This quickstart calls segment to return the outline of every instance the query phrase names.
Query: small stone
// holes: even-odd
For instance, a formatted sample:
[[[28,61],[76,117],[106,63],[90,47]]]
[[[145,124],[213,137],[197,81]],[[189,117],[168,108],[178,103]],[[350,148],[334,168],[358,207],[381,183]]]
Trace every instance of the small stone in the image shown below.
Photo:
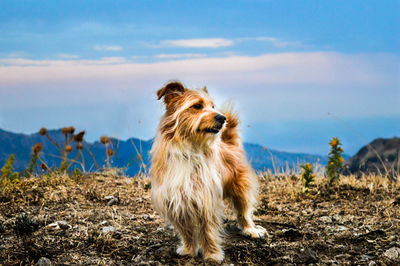
[[[110,196],[106,196],[104,199],[108,201],[113,199],[116,198],[112,195],[108,195]]]
[[[319,218],[319,221],[325,223],[332,223],[332,218],[328,216],[323,216]]]
[[[108,221],[105,220],[99,223],[100,226],[104,226],[108,224]]]
[[[370,261],[368,265],[369,266],[373,266],[377,265],[375,261]]]
[[[36,266],[51,266],[52,264],[52,262],[50,261],[51,260],[45,257],[41,257],[37,262],[35,265]]]
[[[372,259],[373,257],[369,255],[367,255],[365,254],[361,256],[361,260],[364,261],[368,261]]]
[[[335,226],[335,231],[340,232],[346,231],[349,229],[347,227],[343,226],[337,226],[336,228]]]
[[[105,226],[104,228],[103,226],[102,232],[105,234],[112,233],[116,232],[116,228],[113,226]]]
[[[302,237],[302,233],[298,230],[296,229],[290,228],[288,229],[283,229],[280,233],[279,231],[278,235],[291,239],[291,240]]]
[[[393,247],[385,251],[385,253],[383,255],[388,259],[394,261],[400,260],[400,248],[396,247]]]
[[[49,229],[56,230],[60,229],[60,227],[59,227],[57,222],[53,222],[55,223],[48,224],[47,226]]]
[[[58,221],[56,222],[61,229],[66,230],[72,228],[71,224],[70,226],[66,221]]]
[[[111,206],[118,203],[119,202],[118,198],[113,198],[109,200],[107,204],[109,205],[107,206]]]
[[[318,257],[316,252],[307,247],[300,255],[300,257],[302,262],[307,264],[314,263],[318,262]]]

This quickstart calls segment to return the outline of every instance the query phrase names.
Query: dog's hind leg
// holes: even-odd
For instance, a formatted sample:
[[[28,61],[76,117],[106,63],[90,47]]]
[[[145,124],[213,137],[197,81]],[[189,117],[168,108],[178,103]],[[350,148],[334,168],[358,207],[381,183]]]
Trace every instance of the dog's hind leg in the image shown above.
[[[236,167],[232,173],[232,177],[227,180],[229,180],[225,185],[225,190],[224,192],[226,195],[232,202],[237,215],[238,224],[243,234],[255,238],[263,237],[268,233],[263,227],[255,225],[252,219],[252,215],[256,201],[257,182],[255,174],[254,175],[244,167]]]

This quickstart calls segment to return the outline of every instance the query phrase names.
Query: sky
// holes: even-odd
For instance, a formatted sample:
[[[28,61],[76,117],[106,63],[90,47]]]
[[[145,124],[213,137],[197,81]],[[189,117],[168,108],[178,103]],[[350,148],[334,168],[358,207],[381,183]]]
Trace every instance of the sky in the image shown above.
[[[240,114],[243,140],[283,151],[327,154],[329,139],[336,135],[343,141],[345,153],[353,155],[364,145],[378,137],[400,136],[400,1],[308,1],[276,1],[272,0],[224,1],[112,1],[97,0],[79,1],[1,0],[0,7],[0,128],[18,133],[34,133],[41,127],[54,128],[73,125],[79,130],[85,128],[89,140],[98,139],[102,134],[126,139],[131,136],[150,140],[154,135],[164,107],[156,100],[155,92],[170,80],[179,80],[192,89],[206,86],[219,107],[226,101],[232,102]]]

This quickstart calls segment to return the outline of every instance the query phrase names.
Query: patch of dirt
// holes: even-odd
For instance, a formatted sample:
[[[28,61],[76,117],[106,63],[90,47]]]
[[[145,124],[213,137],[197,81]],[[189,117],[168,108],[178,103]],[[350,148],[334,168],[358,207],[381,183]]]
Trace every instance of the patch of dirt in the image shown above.
[[[73,179],[65,176],[33,178],[24,181],[13,190],[0,192],[0,264],[5,265],[35,264],[42,256],[50,259],[54,264],[105,265],[211,265],[200,257],[180,257],[175,252],[178,242],[178,238],[172,229],[162,221],[151,207],[149,179],[119,177],[103,175],[91,175]],[[254,217],[255,223],[268,229],[269,237],[262,239],[250,239],[241,235],[233,215],[228,211],[224,226],[226,231],[224,249],[226,258],[223,265],[262,265],[307,264],[325,265],[330,264],[348,264],[367,265],[371,263],[393,265],[400,263],[400,255],[396,258],[396,248],[400,248],[400,209],[397,202],[400,195],[399,184],[391,185],[375,183],[373,189],[370,182],[362,181],[343,182],[328,194],[319,192],[317,186],[315,193],[302,194],[301,183],[295,178],[290,177],[277,179],[272,176],[260,176],[260,201]],[[24,222],[27,228],[24,232]],[[20,225],[17,230],[15,224]]]

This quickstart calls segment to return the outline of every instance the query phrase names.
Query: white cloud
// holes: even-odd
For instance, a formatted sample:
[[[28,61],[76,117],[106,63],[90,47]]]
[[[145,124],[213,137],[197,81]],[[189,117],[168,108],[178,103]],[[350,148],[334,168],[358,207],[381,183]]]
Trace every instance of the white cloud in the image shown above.
[[[98,46],[94,46],[93,49],[97,51],[119,51],[123,50],[123,47],[116,45],[96,45]]]
[[[72,66],[85,66],[90,65],[94,66],[97,65],[120,64],[127,62],[125,58],[119,57],[104,57],[97,60],[36,60],[20,58],[12,58],[0,59],[0,66],[2,65],[6,67],[9,66],[15,66],[13,67],[20,66],[45,66],[49,67]]]
[[[292,42],[288,41],[284,41],[274,37],[258,37],[253,39],[259,41],[264,41],[269,42],[274,46],[277,48],[284,48],[290,46],[300,46],[303,44],[299,41],[294,41]]]
[[[302,46],[302,42],[298,41],[284,41],[278,38],[274,37],[246,37],[242,38],[235,39],[238,41],[261,41],[271,43],[274,47],[279,48],[294,47],[298,47]]]
[[[204,54],[194,54],[186,53],[184,54],[159,54],[154,56],[155,58],[164,59],[173,59],[190,58],[199,58],[207,56]]]
[[[231,40],[222,38],[205,38],[201,39],[192,39],[170,40],[166,40],[161,42],[161,46],[174,46],[178,47],[195,48],[216,48],[232,46],[235,43]]]
[[[223,93],[221,98],[234,98],[254,109],[264,110],[265,114],[261,112],[251,113],[252,118],[271,114],[276,117],[277,109],[283,115],[295,118],[302,114],[311,117],[318,114],[326,114],[326,110],[338,110],[355,115],[393,113],[399,96],[397,91],[400,85],[398,75],[400,60],[395,54],[350,54],[319,52],[312,53],[293,53],[265,54],[257,56],[229,56],[222,58],[199,58],[181,59],[148,63],[136,63],[123,58],[115,57],[96,60],[52,60],[0,59],[0,106],[13,108],[40,105],[90,104],[111,101],[115,103],[124,102],[134,99],[144,99],[148,104],[153,101],[155,91],[167,81],[173,79],[180,79],[189,86],[209,86],[210,91]]]
[[[59,58],[68,59],[76,59],[80,57],[79,55],[65,54],[59,54],[58,56]]]

